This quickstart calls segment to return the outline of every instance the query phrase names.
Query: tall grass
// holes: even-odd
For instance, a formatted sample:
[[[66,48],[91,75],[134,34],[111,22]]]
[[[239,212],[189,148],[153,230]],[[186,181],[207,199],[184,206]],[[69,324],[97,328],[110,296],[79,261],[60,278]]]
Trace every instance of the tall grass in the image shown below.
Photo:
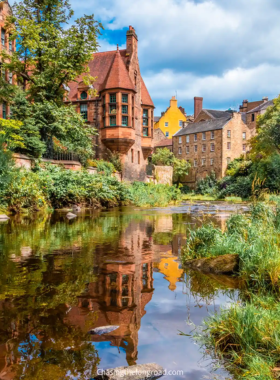
[[[275,367],[280,367],[280,241],[280,211],[279,204],[274,208],[264,203],[259,202],[252,205],[249,215],[233,215],[227,222],[227,227],[224,233],[210,224],[192,232],[183,251],[183,260],[185,261],[191,258],[214,257],[225,254],[238,254],[240,259],[239,273],[245,280],[246,287],[241,292],[241,301],[205,320],[205,327],[202,333],[195,336],[215,357],[222,360],[237,379],[267,380],[276,378]]]

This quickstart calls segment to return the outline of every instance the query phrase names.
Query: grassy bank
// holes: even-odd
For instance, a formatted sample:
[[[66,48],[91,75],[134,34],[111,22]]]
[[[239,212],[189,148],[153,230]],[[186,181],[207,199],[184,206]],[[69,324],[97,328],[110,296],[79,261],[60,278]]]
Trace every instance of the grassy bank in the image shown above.
[[[214,356],[219,358],[235,376],[238,379],[274,379],[277,372],[275,368],[280,367],[280,305],[279,301],[280,291],[280,239],[280,209],[278,205],[273,209],[268,205],[260,202],[252,205],[249,216],[241,215],[234,215],[228,220],[226,229],[224,233],[212,225],[206,225],[195,231],[190,232],[190,236],[183,251],[183,260],[205,257],[214,257],[226,254],[238,254],[240,259],[239,275],[244,278],[246,286],[241,293],[241,301],[207,319],[202,333],[196,337]]]
[[[11,167],[8,173],[7,180],[0,183],[0,209],[7,212],[36,211],[45,208],[57,209],[77,204],[87,207],[99,208],[104,207],[113,207],[121,205],[132,204],[139,206],[164,206],[181,199],[181,194],[179,190],[173,186],[161,185],[147,184],[136,182],[132,184],[120,183],[108,173],[93,175],[89,174],[86,170],[78,171],[74,171],[66,170],[61,167],[52,165],[45,165],[43,168],[39,166],[32,171],[20,170]]]

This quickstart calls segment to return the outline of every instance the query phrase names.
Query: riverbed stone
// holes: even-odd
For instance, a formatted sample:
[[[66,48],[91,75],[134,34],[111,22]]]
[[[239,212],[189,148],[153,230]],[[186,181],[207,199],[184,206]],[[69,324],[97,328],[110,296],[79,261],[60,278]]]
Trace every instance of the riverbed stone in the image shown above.
[[[205,258],[190,260],[186,261],[185,265],[190,268],[200,270],[201,272],[219,274],[233,274],[238,272],[239,268],[239,256],[236,254],[229,254],[223,255],[217,257]]]
[[[73,205],[72,210],[72,211],[77,213],[80,212],[81,212],[81,207],[77,205]]]
[[[69,211],[66,215],[66,216],[68,219],[72,219],[77,217],[77,215],[70,212]]]
[[[127,367],[119,367],[102,371],[103,370],[98,370],[99,375],[93,379],[100,380],[142,380],[155,379],[161,377],[164,373],[164,368],[159,365],[155,363],[145,364],[135,365]]]
[[[10,219],[7,215],[3,214],[0,214],[0,221],[5,221]]]

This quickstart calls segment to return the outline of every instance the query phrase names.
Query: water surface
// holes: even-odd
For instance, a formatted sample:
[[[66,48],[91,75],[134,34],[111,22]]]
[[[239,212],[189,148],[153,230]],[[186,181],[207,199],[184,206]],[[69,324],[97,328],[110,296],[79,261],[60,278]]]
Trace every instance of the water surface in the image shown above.
[[[221,278],[208,277],[196,272],[185,273],[180,262],[180,253],[188,231],[204,223],[212,222],[224,229],[227,217],[239,207],[222,204],[185,205],[145,210],[134,207],[127,207],[104,212],[86,212],[79,214],[78,218],[68,221],[63,212],[46,215],[37,214],[32,217],[14,217],[10,221],[0,224],[0,379],[40,379],[44,380],[73,379],[91,379],[98,369],[152,362],[162,365],[170,373],[164,378],[198,380],[211,376],[212,362],[194,342],[191,337],[180,335],[180,331],[190,334],[194,328],[193,324],[201,325],[204,318],[238,297],[238,292],[234,285]],[[91,329],[109,325],[119,325],[117,330],[99,336],[87,334]],[[224,376],[225,372],[220,370],[219,375]]]

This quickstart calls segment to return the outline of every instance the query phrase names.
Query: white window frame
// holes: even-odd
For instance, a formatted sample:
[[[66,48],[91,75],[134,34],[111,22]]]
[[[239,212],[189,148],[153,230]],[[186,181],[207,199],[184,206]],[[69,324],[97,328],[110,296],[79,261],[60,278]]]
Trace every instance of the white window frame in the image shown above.
[[[198,134],[194,134],[194,141],[197,141],[198,140],[197,135]]]
[[[211,143],[210,147],[210,151],[213,152],[215,151],[215,144],[213,143]]]
[[[189,154],[190,152],[189,146],[186,146],[186,154]]]
[[[227,130],[227,137],[230,138],[231,138],[231,130]]]
[[[202,140],[206,140],[206,132],[203,132],[202,135]]]
[[[168,130],[165,134],[165,137],[169,137],[169,133]]]
[[[202,166],[206,166],[206,158],[202,158],[202,160],[201,163],[202,161]]]
[[[182,148],[180,146],[178,149],[178,154],[181,155],[182,153]]]
[[[168,127],[169,126],[169,122],[165,122],[165,127]]]
[[[195,159],[194,162],[194,167],[197,167],[197,159]]]
[[[246,132],[243,132],[242,135],[242,139],[245,140],[246,140]]]
[[[183,126],[183,120],[179,120],[179,127],[182,128]]]
[[[227,157],[227,165],[231,162],[231,158],[229,157]]]
[[[242,147],[242,151],[245,152],[246,152],[246,144],[243,144]]]
[[[202,144],[202,152],[206,152],[206,144]]]
[[[210,165],[213,166],[214,164],[214,158],[211,158],[210,161]]]
[[[211,139],[212,141],[215,137],[215,135],[214,131],[211,131]]]
[[[198,150],[197,145],[194,145],[194,151],[196,154]]]
[[[231,142],[227,142],[227,150],[231,150]]]
[[[180,145],[182,142],[182,137],[180,135],[179,140]]]
[[[190,136],[188,135],[186,135],[186,143],[189,143],[190,139]]]

